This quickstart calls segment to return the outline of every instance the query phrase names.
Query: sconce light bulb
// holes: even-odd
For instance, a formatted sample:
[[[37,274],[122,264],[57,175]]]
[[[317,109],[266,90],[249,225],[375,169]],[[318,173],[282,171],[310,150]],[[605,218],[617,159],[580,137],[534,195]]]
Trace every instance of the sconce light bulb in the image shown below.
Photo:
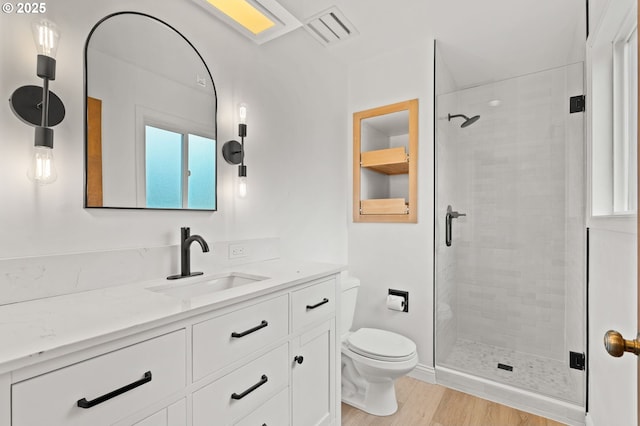
[[[42,20],[33,24],[32,27],[33,34],[38,54],[48,56],[55,59],[60,35],[56,25],[50,21],[46,20]]]
[[[246,176],[240,176],[238,179],[238,196],[241,198],[245,198],[247,194],[247,180]]]
[[[239,124],[247,124],[247,112],[248,108],[246,103],[241,103],[239,106]]]
[[[27,175],[30,180],[40,185],[44,185],[52,183],[57,179],[57,172],[54,161],[53,153],[53,149],[45,146],[35,146],[33,149],[33,153],[30,166],[27,171]]]

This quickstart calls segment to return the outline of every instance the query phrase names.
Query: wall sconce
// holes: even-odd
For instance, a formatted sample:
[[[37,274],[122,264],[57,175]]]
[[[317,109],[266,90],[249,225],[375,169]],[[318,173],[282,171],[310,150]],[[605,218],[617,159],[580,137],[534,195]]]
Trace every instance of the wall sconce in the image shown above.
[[[247,126],[246,122],[247,116],[247,106],[245,103],[241,103],[238,110],[239,118],[238,135],[241,139],[241,142],[234,140],[229,141],[224,144],[222,149],[222,153],[225,160],[228,164],[238,165],[238,195],[242,198],[246,197],[247,191],[247,169],[244,163],[244,139],[247,134]]]
[[[38,53],[37,60],[37,76],[43,79],[42,87],[30,85],[20,87],[14,91],[9,100],[12,110],[24,123],[35,127],[35,134],[33,156],[27,172],[28,177],[35,182],[42,185],[54,182],[58,176],[53,159],[53,127],[61,122],[65,115],[64,105],[59,97],[49,90],[49,81],[55,80],[56,61],[55,56],[58,47],[59,33],[55,24],[46,20],[32,24],[32,30]]]

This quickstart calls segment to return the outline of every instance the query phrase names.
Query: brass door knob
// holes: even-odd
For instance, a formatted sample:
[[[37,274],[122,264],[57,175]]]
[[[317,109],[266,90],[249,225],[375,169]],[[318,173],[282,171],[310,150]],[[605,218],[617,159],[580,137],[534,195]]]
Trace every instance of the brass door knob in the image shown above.
[[[608,330],[604,336],[604,345],[607,351],[611,356],[620,357],[626,352],[630,352],[640,356],[640,335],[634,340],[625,340],[621,334],[614,330]]]

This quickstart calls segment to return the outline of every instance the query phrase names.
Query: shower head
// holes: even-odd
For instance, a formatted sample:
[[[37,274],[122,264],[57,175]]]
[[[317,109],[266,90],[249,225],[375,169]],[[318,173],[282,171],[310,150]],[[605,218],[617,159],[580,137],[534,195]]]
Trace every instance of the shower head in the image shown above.
[[[470,118],[465,115],[461,114],[458,114],[454,115],[448,114],[448,120],[450,121],[452,118],[461,117],[465,119],[465,121],[461,124],[461,128],[464,128],[476,122],[480,117],[480,115],[476,115]]]

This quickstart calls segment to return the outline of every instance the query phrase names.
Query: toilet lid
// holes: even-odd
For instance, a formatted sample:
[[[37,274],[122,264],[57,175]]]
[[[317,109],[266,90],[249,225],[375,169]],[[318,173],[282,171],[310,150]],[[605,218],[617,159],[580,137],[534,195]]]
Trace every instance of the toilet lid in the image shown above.
[[[394,361],[403,361],[413,357],[416,351],[416,346],[413,341],[399,334],[384,330],[367,328],[361,328],[350,335],[347,342],[349,349],[363,356],[375,359]]]

